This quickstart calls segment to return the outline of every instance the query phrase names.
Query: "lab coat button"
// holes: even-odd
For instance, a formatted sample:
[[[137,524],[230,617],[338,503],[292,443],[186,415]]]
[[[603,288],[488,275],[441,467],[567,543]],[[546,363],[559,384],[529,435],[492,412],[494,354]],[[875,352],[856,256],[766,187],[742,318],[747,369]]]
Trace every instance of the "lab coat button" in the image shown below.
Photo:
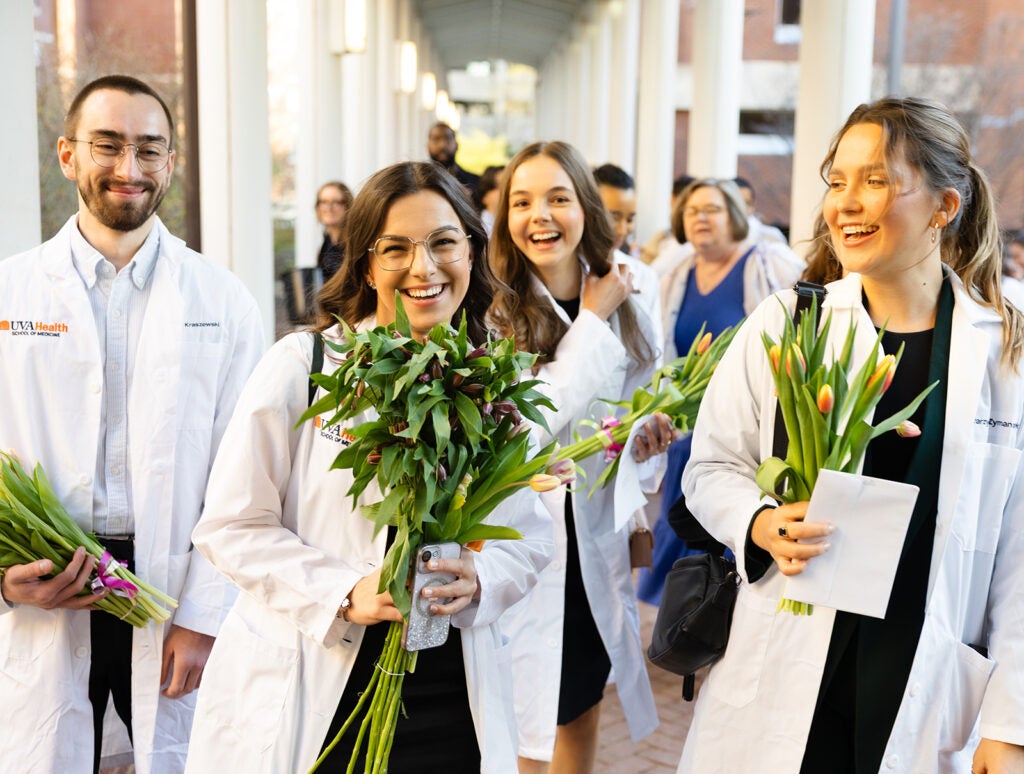
[[[890,755],[885,762],[886,767],[890,769],[895,769],[899,763],[899,755]]]
[[[562,566],[560,561],[556,560],[551,562],[550,566],[552,570],[556,571],[560,570]]]
[[[90,386],[90,390],[95,394],[100,393],[102,388],[100,382],[93,382]]]
[[[85,659],[89,654],[88,648],[84,646],[81,646],[75,649],[75,657]]]
[[[548,638],[547,643],[548,647],[554,648],[557,647],[557,640],[554,638]]]
[[[909,694],[912,698],[917,696],[920,690],[920,683],[913,683],[909,689]]]
[[[91,485],[91,478],[87,475],[81,475],[79,481],[80,485],[84,487]]]

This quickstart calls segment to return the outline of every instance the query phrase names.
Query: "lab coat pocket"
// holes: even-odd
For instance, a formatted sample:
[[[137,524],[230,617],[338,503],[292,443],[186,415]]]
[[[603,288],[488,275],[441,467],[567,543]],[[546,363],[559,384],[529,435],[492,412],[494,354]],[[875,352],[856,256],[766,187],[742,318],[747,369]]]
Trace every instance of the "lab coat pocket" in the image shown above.
[[[778,603],[777,599],[754,592],[747,588],[741,588],[736,601],[728,643],[722,659],[712,667],[707,680],[707,689],[717,700],[734,707],[743,707],[753,701],[757,694]]]
[[[193,340],[187,337],[183,342],[181,364],[180,383],[184,399],[181,405],[187,409],[180,413],[181,425],[184,429],[209,428],[216,408],[222,371],[229,359],[225,340],[213,341]]]
[[[17,609],[0,618],[0,643],[6,643],[5,672],[20,674],[31,667],[53,645],[58,618],[63,614],[58,611],[50,611],[28,605],[20,605]]]
[[[205,704],[207,717],[215,726],[232,729],[238,738],[254,750],[261,752],[273,746],[279,737],[291,739],[293,729],[281,728],[287,699],[292,694],[298,671],[298,649],[272,642],[251,629],[236,612],[232,611],[227,618],[217,639],[205,672],[201,703]]]
[[[1021,451],[1008,447],[985,443],[972,443],[968,452],[963,481],[951,530],[952,534],[964,551],[995,552],[998,541],[1004,511],[1020,458]]]
[[[947,692],[943,705],[944,717],[940,733],[940,751],[946,752],[959,751],[968,743],[978,718],[983,698],[995,664],[993,660],[987,658],[971,647],[957,641],[955,645],[955,660],[953,673],[944,678]]]

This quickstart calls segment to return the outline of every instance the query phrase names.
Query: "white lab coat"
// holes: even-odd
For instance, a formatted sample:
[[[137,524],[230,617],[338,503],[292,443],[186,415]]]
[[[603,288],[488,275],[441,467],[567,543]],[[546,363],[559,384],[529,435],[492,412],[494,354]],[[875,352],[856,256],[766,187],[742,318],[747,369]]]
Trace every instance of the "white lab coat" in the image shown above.
[[[749,237],[740,248],[744,252],[751,247],[755,247],[743,268],[743,303],[744,313],[749,315],[764,298],[782,289],[792,287],[807,266],[787,245],[776,242],[753,242]],[[696,262],[696,256],[692,244],[687,243],[674,255],[661,265],[660,294],[663,329],[665,333],[665,359],[668,363],[686,352],[678,353],[675,344],[675,326],[682,307],[690,274]]]
[[[190,534],[200,514],[208,470],[238,394],[262,349],[262,325],[254,299],[235,276],[191,251],[156,219],[160,246],[127,399],[137,575],[180,600],[171,623],[214,636],[234,592],[201,556],[192,551]],[[16,450],[26,465],[43,464],[61,502],[86,530],[90,530],[103,381],[100,349],[87,291],[71,260],[70,237],[78,222],[73,216],[56,236],[39,247],[0,262],[0,317],[11,326],[0,334],[0,447]],[[86,692],[90,667],[90,613],[0,604],[0,690],[6,719],[0,726],[0,771],[90,772],[93,746],[92,709]],[[135,762],[138,773],[182,771],[195,698],[169,699],[159,694],[162,647],[168,624],[134,630],[132,679]],[[46,324],[53,330],[15,335],[15,320]]]
[[[612,672],[633,739],[638,741],[657,727],[658,720],[640,638],[637,602],[630,566],[627,528],[616,531],[612,485],[587,497],[587,493],[606,465],[601,453],[580,463],[585,475],[572,497],[582,576],[594,619],[612,664]],[[542,496],[554,520],[557,558],[542,572],[540,582],[530,595],[502,618],[502,626],[512,639],[517,717],[520,729],[520,755],[536,760],[551,760],[554,747],[561,669],[567,542],[565,528],[565,491],[561,488]],[[656,366],[632,362],[621,342],[617,315],[608,324],[589,311],[581,311],[558,345],[555,359],[538,369],[537,377],[547,383],[541,388],[551,397],[557,412],[545,412],[549,428],[562,445],[572,442],[572,434],[581,419],[599,420],[609,409],[597,399],[630,400],[635,389],[648,383]],[[659,321],[656,275],[646,264],[619,253],[616,260],[629,265],[634,274],[633,285],[642,292],[631,298],[643,335],[657,353],[662,339]],[[534,278],[536,291],[549,295],[542,283]],[[562,309],[552,299],[555,309],[569,322]]]
[[[1000,368],[1001,332],[999,316],[971,300],[954,275],[955,305],[952,322],[948,387],[938,509],[924,623],[903,700],[883,758],[883,772],[968,772],[981,716],[980,735],[1024,744],[1024,563],[1024,478],[1021,474],[1024,379]],[[784,774],[799,771],[832,631],[835,611],[817,606],[810,618],[775,613],[785,579],[774,566],[757,583],[741,585],[726,654],[711,670],[699,698],[678,771],[689,773],[763,771]],[[743,546],[751,517],[763,501],[753,480],[758,461],[771,455],[776,400],[760,332],[780,330],[782,309],[771,297],[746,321],[713,377],[699,414],[691,460],[682,480],[689,506],[712,534],[735,550],[741,575],[746,578]],[[874,340],[874,326],[861,305],[860,276],[852,275],[831,285],[822,312],[834,312],[830,339],[838,352],[851,317],[858,323],[854,363],[862,363]],[[780,295],[792,309],[795,295],[787,290]],[[971,645],[987,646],[988,658],[979,654]]]
[[[201,686],[188,766],[189,772],[298,772],[308,770],[318,756],[360,646],[365,627],[336,618],[340,604],[358,581],[381,565],[385,553],[386,531],[373,537],[373,523],[352,510],[351,471],[329,469],[344,445],[345,428],[295,424],[307,407],[313,336],[296,332],[279,341],[262,360],[242,395],[212,472],[204,514],[195,531],[196,546],[242,590],[216,642]],[[515,770],[516,744],[512,704],[509,648],[496,623],[499,614],[527,593],[553,552],[550,521],[537,495],[527,488],[500,505],[489,520],[513,526],[525,536],[521,540],[489,541],[474,559],[482,591],[480,600],[451,618],[461,630],[468,690],[484,772],[504,774]],[[383,498],[373,483],[360,499],[367,504]],[[331,349],[325,349],[325,371],[329,372]]]

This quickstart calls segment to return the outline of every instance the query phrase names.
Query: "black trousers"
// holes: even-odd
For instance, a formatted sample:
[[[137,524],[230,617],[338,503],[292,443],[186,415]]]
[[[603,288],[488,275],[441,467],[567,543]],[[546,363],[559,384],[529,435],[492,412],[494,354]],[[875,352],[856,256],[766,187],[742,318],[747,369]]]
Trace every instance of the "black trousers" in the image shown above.
[[[90,613],[91,647],[91,663],[89,681],[89,698],[93,708],[94,742],[93,774],[99,773],[103,730],[103,719],[111,696],[118,715],[127,727],[129,739],[132,735],[131,714],[131,690],[132,634],[133,626],[104,611],[95,610]],[[134,548],[132,540],[117,540],[100,538],[101,542],[117,561],[134,571]]]

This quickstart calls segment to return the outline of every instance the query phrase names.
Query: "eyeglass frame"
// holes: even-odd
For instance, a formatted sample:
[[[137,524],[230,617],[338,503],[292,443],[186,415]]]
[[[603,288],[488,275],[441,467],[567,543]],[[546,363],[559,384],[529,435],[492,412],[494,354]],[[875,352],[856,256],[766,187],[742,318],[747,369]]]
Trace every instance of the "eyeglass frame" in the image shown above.
[[[473,235],[465,232],[462,228],[455,226],[446,226],[431,232],[424,240],[415,240],[410,237],[397,235],[386,235],[376,238],[367,251],[373,254],[377,264],[382,270],[391,272],[408,270],[412,265],[415,259],[416,245],[423,245],[425,254],[437,265],[449,265],[457,263],[467,257],[465,254],[454,260],[448,261],[438,261],[428,245],[429,240],[437,234],[447,231],[457,230],[464,236],[467,246]],[[412,250],[408,264],[398,268],[390,268],[384,265],[377,253],[376,245],[383,239],[404,240],[412,245]]]
[[[69,143],[84,143],[90,145],[90,157],[94,163],[103,168],[108,169],[116,168],[124,158],[127,152],[127,148],[131,147],[137,164],[142,171],[147,174],[155,174],[166,169],[174,152],[171,147],[157,140],[148,140],[141,143],[127,143],[112,137],[101,137],[94,140],[88,140],[76,138],[66,138]],[[156,169],[142,169],[143,163],[138,156],[141,147],[146,145],[157,145],[166,150],[167,155],[162,166]],[[94,145],[99,142],[105,142],[115,145],[120,145],[120,150],[113,164],[108,165],[97,159],[94,153]]]
[[[713,204],[709,204],[702,207],[683,207],[682,212],[683,216],[695,218],[702,215],[708,218],[728,211],[728,207],[721,205]]]

